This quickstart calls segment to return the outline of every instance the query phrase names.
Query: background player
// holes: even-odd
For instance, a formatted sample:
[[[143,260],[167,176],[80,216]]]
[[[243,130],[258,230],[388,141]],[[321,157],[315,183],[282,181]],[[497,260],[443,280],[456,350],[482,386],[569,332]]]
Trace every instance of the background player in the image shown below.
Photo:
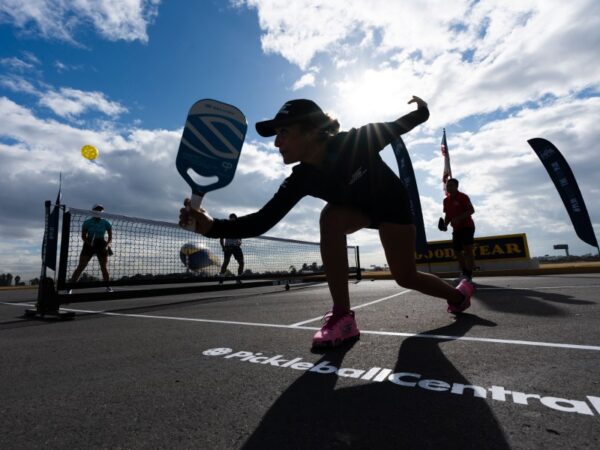
[[[110,244],[112,240],[112,224],[106,219],[102,218],[97,214],[83,222],[81,237],[84,243],[80,255],[79,263],[72,276],[71,283],[76,283],[81,274],[88,264],[94,254],[97,256],[99,263],[103,279],[106,285],[106,292],[114,292],[109,285],[108,258],[110,250]],[[92,207],[92,211],[99,213],[105,210],[101,204],[96,204]],[[108,240],[104,239],[107,234]]]
[[[224,260],[219,275],[221,278],[224,276],[230,261],[232,255],[233,255],[238,264],[238,277],[236,281],[240,284],[241,280],[240,278],[244,270],[244,256],[241,247],[242,240],[238,238],[226,238],[220,237],[220,244],[224,253]],[[229,215],[229,220],[237,220],[237,215],[233,213]],[[224,280],[220,279],[219,284],[222,284]]]
[[[471,216],[475,212],[469,197],[458,190],[459,182],[457,179],[451,178],[446,181],[446,190],[449,195],[443,200],[443,208],[445,215],[444,221],[445,225],[451,224],[453,231],[452,235],[453,247],[461,269],[463,277],[470,281],[472,280],[473,269],[474,265],[474,254],[473,249],[475,226]]]

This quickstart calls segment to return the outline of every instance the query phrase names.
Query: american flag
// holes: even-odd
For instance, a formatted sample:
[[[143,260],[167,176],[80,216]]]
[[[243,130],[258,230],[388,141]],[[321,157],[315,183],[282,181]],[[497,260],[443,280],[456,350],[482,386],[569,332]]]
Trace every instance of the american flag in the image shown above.
[[[446,191],[446,183],[449,178],[452,178],[452,174],[450,165],[450,161],[447,144],[446,137],[446,133],[444,128],[443,130],[443,135],[441,143],[441,152],[444,159],[444,164],[443,179],[442,177],[444,191]]]

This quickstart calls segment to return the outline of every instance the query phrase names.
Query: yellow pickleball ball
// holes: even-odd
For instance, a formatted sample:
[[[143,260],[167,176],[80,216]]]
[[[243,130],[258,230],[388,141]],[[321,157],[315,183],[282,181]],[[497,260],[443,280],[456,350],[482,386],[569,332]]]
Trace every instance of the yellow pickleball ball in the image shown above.
[[[97,148],[91,145],[86,145],[81,148],[81,153],[83,157],[89,160],[93,160],[97,158],[99,154]]]

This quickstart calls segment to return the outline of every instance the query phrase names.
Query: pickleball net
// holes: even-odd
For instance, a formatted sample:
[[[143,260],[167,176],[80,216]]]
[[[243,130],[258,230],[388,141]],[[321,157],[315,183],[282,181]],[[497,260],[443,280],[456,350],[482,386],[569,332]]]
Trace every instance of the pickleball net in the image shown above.
[[[220,276],[224,255],[219,239],[211,239],[186,230],[173,223],[105,213],[96,214],[111,222],[113,235],[108,265],[111,285],[140,285],[226,281],[238,278],[238,261],[232,256],[224,277]],[[241,248],[244,260],[244,270],[239,278],[243,280],[262,279],[298,279],[325,274],[318,243],[262,236],[242,240]],[[98,259],[93,256],[76,284],[69,281],[78,264],[83,244],[81,236],[83,222],[97,213],[91,211],[66,207],[63,215],[58,278],[58,287],[62,289],[91,287],[103,285]],[[359,250],[358,246],[348,246],[349,276],[360,277]]]

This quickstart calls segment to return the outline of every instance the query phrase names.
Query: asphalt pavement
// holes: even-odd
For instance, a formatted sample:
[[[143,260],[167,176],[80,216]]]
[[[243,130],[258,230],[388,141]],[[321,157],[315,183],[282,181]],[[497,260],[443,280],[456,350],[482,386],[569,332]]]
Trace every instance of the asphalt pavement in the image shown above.
[[[79,303],[63,306],[76,312],[75,320],[26,320],[23,311],[35,301],[35,290],[0,290],[0,449],[140,449],[144,448],[187,449],[354,449],[600,449],[600,274],[566,274],[562,275],[477,278],[478,289],[468,312],[456,316],[446,313],[445,302],[398,286],[391,280],[364,280],[349,287],[362,338],[335,350],[311,351],[311,339],[330,303],[327,284],[293,285],[289,291],[279,286]]]

